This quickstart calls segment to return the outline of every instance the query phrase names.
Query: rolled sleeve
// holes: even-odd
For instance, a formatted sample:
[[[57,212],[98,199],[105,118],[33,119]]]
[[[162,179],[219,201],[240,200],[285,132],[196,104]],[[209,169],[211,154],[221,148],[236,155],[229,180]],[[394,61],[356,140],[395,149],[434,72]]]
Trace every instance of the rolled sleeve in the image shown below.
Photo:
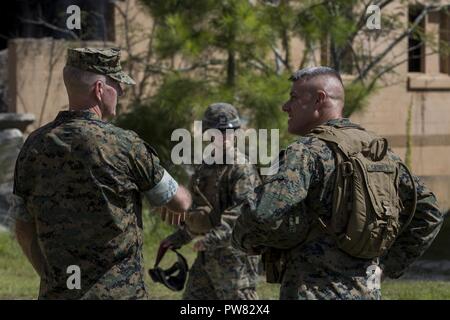
[[[144,192],[144,193],[148,200],[151,205],[157,207],[162,206],[166,204],[174,197],[176,193],[178,188],[178,184],[167,171],[164,170],[163,178],[156,184],[156,186],[149,190]]]
[[[140,192],[142,192],[149,201],[150,205],[159,207],[168,203],[175,195],[178,188],[178,184],[168,172],[161,166],[160,161],[156,152],[151,146],[134,134],[133,146],[133,150],[131,154],[131,171],[134,181]]]

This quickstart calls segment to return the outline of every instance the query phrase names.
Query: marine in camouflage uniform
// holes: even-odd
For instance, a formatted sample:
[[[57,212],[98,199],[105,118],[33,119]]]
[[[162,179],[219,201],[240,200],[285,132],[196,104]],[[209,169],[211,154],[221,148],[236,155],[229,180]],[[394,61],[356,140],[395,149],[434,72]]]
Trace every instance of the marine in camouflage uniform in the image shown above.
[[[133,132],[124,130],[102,120],[96,113],[89,110],[61,111],[53,121],[30,134],[21,151],[16,163],[13,211],[17,220],[35,224],[39,247],[44,258],[39,295],[39,299],[146,299],[147,293],[144,283],[142,240],[141,191],[146,194],[151,204],[155,206],[165,205],[176,193],[178,185],[162,167],[154,150]],[[131,85],[132,80],[120,70],[119,50],[111,49],[69,49],[67,65],[113,77]],[[81,273],[81,289],[69,289],[67,283],[69,275],[67,271],[70,265],[79,266]]]
[[[269,249],[281,254],[281,284],[280,299],[378,299],[382,297],[378,287],[369,287],[367,270],[375,266],[381,267],[384,275],[393,278],[399,277],[409,265],[427,249],[439,231],[443,218],[439,210],[435,196],[418,177],[414,177],[417,193],[417,208],[413,219],[405,232],[400,235],[384,257],[372,259],[356,258],[339,249],[334,237],[324,232],[311,236],[317,221],[317,214],[325,221],[329,221],[331,217],[335,177],[335,154],[325,142],[313,136],[301,136],[285,150],[280,153],[279,168],[277,173],[268,177],[257,190],[257,200],[246,204],[241,215],[237,220],[233,233],[232,242],[234,246],[248,252],[265,250]],[[410,207],[413,197],[411,181],[403,168],[400,175],[400,187],[399,194],[405,208]],[[345,118],[338,118],[327,121],[325,126],[353,126],[350,120]],[[399,158],[389,150],[388,156],[399,161]]]
[[[200,240],[206,249],[199,252],[190,270],[183,299],[192,300],[213,300],[217,299],[242,300],[252,300],[257,299],[256,286],[258,278],[258,270],[259,256],[253,255],[247,255],[231,246],[230,241],[235,219],[240,215],[242,202],[247,199],[254,197],[254,188],[260,184],[260,179],[256,166],[249,164],[213,164],[209,165],[205,163],[197,166],[191,180],[191,191],[193,198],[193,205],[192,210],[211,204],[214,210],[208,214],[218,217],[211,230],[201,236]],[[233,106],[223,103],[211,104],[206,111],[202,129],[219,128],[235,128],[239,127],[239,122],[232,123],[232,119],[238,119],[237,111]],[[176,248],[188,243],[193,239],[193,235],[188,232],[186,225],[167,238]]]

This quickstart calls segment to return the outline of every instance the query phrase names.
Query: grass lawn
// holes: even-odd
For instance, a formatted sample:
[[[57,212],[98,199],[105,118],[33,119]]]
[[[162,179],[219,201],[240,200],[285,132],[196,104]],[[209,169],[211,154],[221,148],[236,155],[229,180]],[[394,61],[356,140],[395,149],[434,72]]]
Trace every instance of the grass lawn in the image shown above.
[[[26,260],[25,256],[22,254],[18,245],[9,233],[0,233],[0,299],[34,299],[37,297],[39,281],[31,266]],[[450,300],[450,282],[438,281],[387,281],[382,284],[383,299],[446,299]],[[171,232],[170,227],[156,223],[154,219],[148,217],[145,221],[145,259],[147,268],[152,267],[159,242],[163,237]],[[162,285],[154,284],[147,275],[146,279],[152,299],[181,299],[181,293],[175,293],[169,290]],[[261,299],[278,299],[279,290],[279,286],[262,282],[258,288],[258,292]],[[181,251],[187,258],[190,264],[194,261],[195,255],[189,246],[185,246]],[[163,268],[173,262],[169,260],[164,262]]]

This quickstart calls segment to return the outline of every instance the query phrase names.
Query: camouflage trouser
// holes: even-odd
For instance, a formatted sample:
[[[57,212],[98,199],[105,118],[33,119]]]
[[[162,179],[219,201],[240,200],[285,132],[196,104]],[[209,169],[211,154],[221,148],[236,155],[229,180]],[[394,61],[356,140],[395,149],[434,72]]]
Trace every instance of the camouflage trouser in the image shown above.
[[[259,257],[251,257],[222,252],[215,252],[213,253],[200,253],[189,271],[189,276],[183,296],[184,300],[257,300],[258,296],[256,292],[256,280],[258,276],[256,270]]]

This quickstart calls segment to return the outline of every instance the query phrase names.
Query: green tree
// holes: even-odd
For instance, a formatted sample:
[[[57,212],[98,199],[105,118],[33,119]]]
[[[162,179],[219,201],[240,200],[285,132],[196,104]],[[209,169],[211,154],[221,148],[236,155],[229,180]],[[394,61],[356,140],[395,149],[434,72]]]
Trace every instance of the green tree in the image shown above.
[[[213,1],[209,0],[192,0],[176,1],[154,0],[141,0],[149,9],[152,16],[157,16],[161,24],[156,36],[156,47],[160,58],[174,61],[177,56],[181,58],[184,65],[191,63],[186,69],[203,69],[202,76],[230,87],[236,85],[236,79],[240,71],[250,68],[258,68],[264,70],[265,66],[263,60],[275,39],[275,33],[270,26],[263,20],[263,11],[259,10],[253,6],[247,1],[237,0]],[[221,79],[225,73],[225,80]],[[220,72],[215,72],[219,68]]]

